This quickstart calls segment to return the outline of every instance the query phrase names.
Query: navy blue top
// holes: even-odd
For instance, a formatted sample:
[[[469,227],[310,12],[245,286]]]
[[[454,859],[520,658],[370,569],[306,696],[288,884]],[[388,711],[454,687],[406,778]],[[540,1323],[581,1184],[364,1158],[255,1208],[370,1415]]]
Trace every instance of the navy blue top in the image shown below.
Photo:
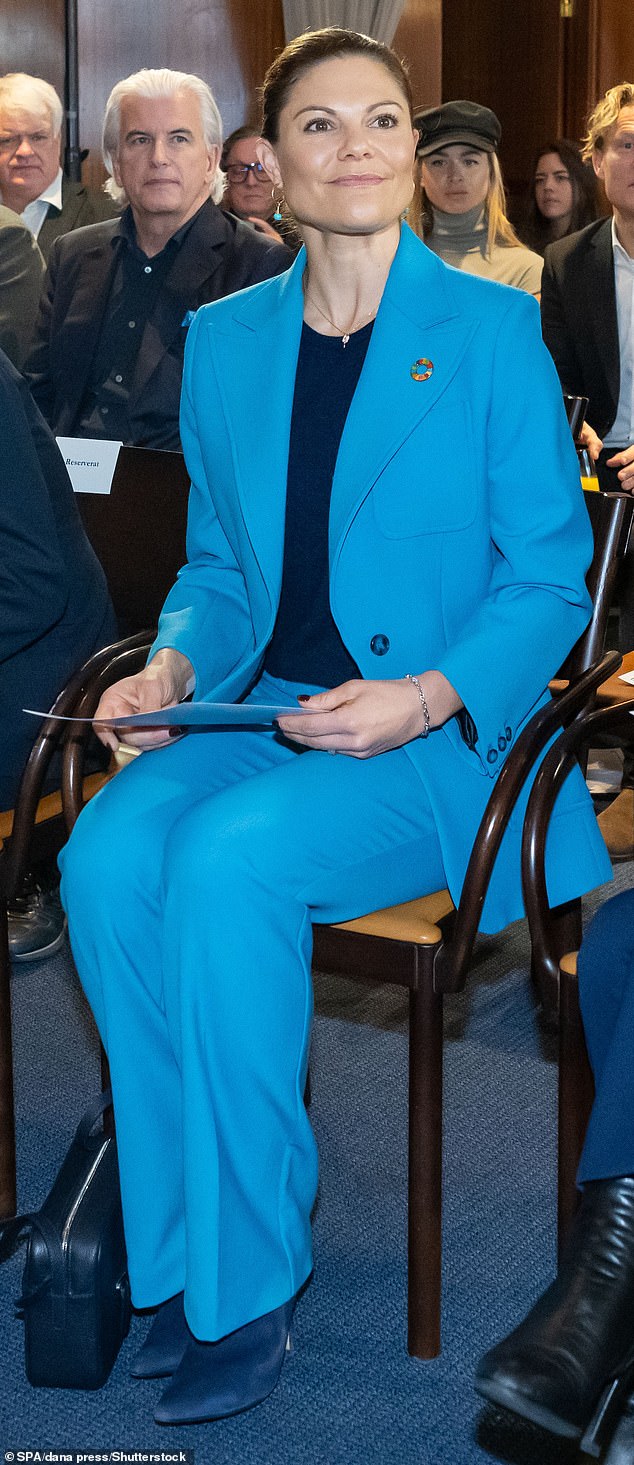
[[[340,337],[322,336],[304,323],[298,359],[290,433],[282,588],[275,628],[266,655],[264,669],[273,677],[331,688],[362,674],[343,643],[330,609],[328,534],[331,488],[341,436],[369,343],[373,322],[351,335],[345,348]]]

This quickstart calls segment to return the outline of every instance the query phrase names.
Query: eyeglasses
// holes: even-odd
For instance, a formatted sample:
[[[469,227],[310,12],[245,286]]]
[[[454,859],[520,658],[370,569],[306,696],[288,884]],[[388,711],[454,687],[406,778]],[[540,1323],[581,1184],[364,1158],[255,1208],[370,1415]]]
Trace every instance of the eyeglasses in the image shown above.
[[[24,133],[12,135],[0,135],[0,154],[14,154],[24,141],[28,142],[32,151],[49,143],[53,137],[52,132],[43,130],[32,133]]]
[[[230,183],[239,184],[246,182],[247,175],[252,172],[254,177],[257,181],[268,182],[270,179],[266,171],[258,161],[250,163],[242,164],[235,163],[226,165],[225,172]]]

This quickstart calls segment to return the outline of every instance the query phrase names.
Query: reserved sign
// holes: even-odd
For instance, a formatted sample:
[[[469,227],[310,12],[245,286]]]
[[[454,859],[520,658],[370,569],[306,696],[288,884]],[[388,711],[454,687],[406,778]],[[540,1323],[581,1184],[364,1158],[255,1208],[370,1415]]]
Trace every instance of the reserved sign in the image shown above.
[[[68,437],[57,437],[57,443],[61,452],[75,492],[81,493],[109,494],[122,442],[116,441]]]

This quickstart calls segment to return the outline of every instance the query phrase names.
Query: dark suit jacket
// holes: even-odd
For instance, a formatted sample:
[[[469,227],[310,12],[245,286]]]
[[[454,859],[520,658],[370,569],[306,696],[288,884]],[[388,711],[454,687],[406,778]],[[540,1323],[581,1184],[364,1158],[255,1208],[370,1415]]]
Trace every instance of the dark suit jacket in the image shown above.
[[[0,351],[0,453],[3,469],[0,481],[0,808],[12,807],[18,781],[37,730],[37,722],[21,712],[24,707],[48,708],[70,676],[94,650],[115,638],[116,630],[104,574],[86,538],[64,462],[49,430],[33,404],[23,380]]]
[[[543,336],[554,360],[564,390],[572,394],[587,396],[590,400],[586,419],[602,438],[612,425],[617,412],[620,384],[620,364],[611,222],[609,218],[594,222],[583,230],[554,243],[546,249],[542,285],[541,307]]]
[[[60,211],[51,205],[40,229],[37,242],[46,262],[54,241],[60,236],[76,229],[120,216],[121,209],[108,195],[101,191],[91,191],[80,182],[73,182],[64,176],[62,180],[62,207]]]
[[[20,368],[31,343],[44,274],[44,262],[37,244],[19,216],[0,204],[0,349],[6,353],[16,367]]]
[[[200,209],[176,254],[142,336],[129,402],[130,440],[134,444],[163,448],[179,448],[178,417],[184,346],[191,315],[199,306],[283,272],[293,262],[290,252],[209,201]],[[56,241],[52,250],[40,308],[34,346],[25,367],[35,400],[56,434],[69,435],[76,433],[94,354],[108,302],[122,240],[120,219],[78,230]]]

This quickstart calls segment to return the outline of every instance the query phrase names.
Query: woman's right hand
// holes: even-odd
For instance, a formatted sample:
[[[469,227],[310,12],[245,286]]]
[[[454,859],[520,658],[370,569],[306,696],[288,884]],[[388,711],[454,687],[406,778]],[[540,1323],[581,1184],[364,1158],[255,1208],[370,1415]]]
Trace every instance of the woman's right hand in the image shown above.
[[[155,655],[143,671],[113,684],[102,696],[95,713],[95,719],[113,718],[176,705],[189,691],[194,674],[191,664],[183,654],[172,648],[164,648]],[[113,729],[96,725],[95,732],[105,746],[116,752],[120,739],[141,750],[165,746],[178,729],[157,727],[138,731],[124,728]]]

